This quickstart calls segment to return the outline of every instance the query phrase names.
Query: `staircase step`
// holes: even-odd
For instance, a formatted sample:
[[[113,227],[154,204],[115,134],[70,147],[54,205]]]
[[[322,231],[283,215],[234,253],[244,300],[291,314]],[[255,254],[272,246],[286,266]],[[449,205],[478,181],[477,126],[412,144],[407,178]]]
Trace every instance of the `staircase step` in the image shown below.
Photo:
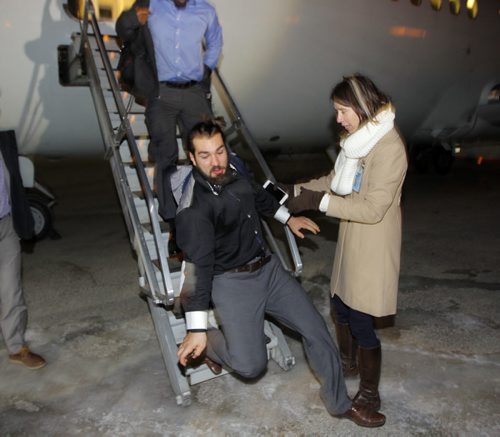
[[[119,51],[120,49],[119,45],[118,44],[117,37],[114,35],[103,35],[103,40],[105,48],[108,51]],[[90,47],[94,50],[98,50],[98,45],[94,34],[88,34]]]

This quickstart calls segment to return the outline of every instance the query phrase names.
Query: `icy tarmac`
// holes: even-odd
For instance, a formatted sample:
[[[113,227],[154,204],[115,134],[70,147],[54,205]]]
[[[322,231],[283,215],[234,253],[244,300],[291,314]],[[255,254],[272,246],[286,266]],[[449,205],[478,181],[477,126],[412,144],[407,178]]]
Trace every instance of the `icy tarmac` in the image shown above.
[[[405,191],[403,254],[398,312],[393,325],[378,331],[384,352],[381,384],[382,410],[387,416],[386,426],[375,430],[362,429],[350,422],[329,417],[318,395],[318,383],[307,366],[300,341],[289,336],[289,343],[298,364],[286,373],[271,361],[267,373],[257,381],[247,384],[229,374],[192,387],[192,406],[185,408],[177,406],[164,367],[146,303],[139,296],[137,272],[107,163],[98,159],[37,161],[38,176],[57,193],[59,202],[55,209],[56,227],[63,239],[39,241],[32,253],[23,253],[25,293],[29,310],[29,328],[26,336],[32,348],[47,358],[48,366],[35,372],[9,363],[5,346],[0,342],[0,436],[321,436],[418,436],[500,436],[500,162],[486,162],[481,166],[459,161],[448,176],[408,174]],[[328,285],[338,223],[315,214],[322,234],[308,237],[299,244],[305,267],[302,283],[329,324]],[[303,162],[281,160],[273,163],[277,174],[291,181],[291,168],[304,169]],[[311,157],[306,171],[325,165],[326,159]],[[354,396],[358,381],[348,380],[349,393]]]

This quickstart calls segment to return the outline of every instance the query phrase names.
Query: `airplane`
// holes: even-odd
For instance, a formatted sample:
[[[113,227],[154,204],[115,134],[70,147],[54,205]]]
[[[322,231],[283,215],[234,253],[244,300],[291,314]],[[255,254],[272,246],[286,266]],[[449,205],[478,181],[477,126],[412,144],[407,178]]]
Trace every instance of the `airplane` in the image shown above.
[[[412,157],[423,167],[428,165],[430,155],[438,172],[447,172],[455,151],[500,144],[500,0],[251,0],[213,0],[224,32],[224,47],[219,69],[251,132],[263,150],[294,153],[324,149],[332,143],[330,128],[333,112],[329,98],[330,88],[344,76],[357,72],[370,76],[380,88],[391,96],[397,109],[397,122],[410,147]],[[71,33],[79,31],[79,22],[74,16],[82,7],[82,0],[3,0],[0,4],[0,43],[4,61],[0,70],[0,129],[15,129],[21,153],[53,156],[102,154],[102,142],[89,90],[83,87],[62,87],[59,80],[57,46],[70,43]],[[114,22],[122,10],[130,7],[132,0],[93,0],[101,20],[101,32],[114,34]]]

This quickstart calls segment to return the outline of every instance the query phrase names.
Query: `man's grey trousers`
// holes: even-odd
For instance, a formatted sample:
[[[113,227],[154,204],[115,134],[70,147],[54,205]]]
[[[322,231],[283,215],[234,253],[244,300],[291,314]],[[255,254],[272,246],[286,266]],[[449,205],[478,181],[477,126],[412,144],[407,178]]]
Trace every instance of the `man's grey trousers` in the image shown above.
[[[27,323],[27,309],[24,299],[21,281],[21,255],[19,239],[14,229],[12,219],[10,215],[0,219],[0,328],[9,354],[13,354],[18,353],[24,343],[24,335]]]
[[[344,413],[351,407],[344,380],[338,350],[328,331],[324,321],[299,283],[283,269],[278,259],[273,255],[269,263],[254,272],[226,273],[214,277],[212,296],[214,306],[222,331],[215,329],[208,331],[208,341],[207,354],[211,359],[224,365],[243,377],[252,378],[259,376],[267,366],[266,340],[264,334],[264,315],[268,314],[281,323],[300,334],[309,363],[321,385],[320,394],[330,414],[337,415]]]

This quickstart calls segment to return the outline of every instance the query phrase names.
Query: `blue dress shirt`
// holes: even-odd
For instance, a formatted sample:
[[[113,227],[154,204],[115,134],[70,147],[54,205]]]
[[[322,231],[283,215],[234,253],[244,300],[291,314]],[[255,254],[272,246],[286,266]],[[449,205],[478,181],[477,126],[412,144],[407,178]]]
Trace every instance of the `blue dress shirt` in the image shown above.
[[[159,81],[185,82],[193,80],[199,81],[203,78],[204,70],[204,64],[212,69],[216,67],[222,48],[222,31],[214,7],[204,0],[188,0],[186,7],[181,9],[177,8],[172,0],[150,0],[148,26],[152,35]],[[207,47],[204,53],[202,46],[204,38]]]

